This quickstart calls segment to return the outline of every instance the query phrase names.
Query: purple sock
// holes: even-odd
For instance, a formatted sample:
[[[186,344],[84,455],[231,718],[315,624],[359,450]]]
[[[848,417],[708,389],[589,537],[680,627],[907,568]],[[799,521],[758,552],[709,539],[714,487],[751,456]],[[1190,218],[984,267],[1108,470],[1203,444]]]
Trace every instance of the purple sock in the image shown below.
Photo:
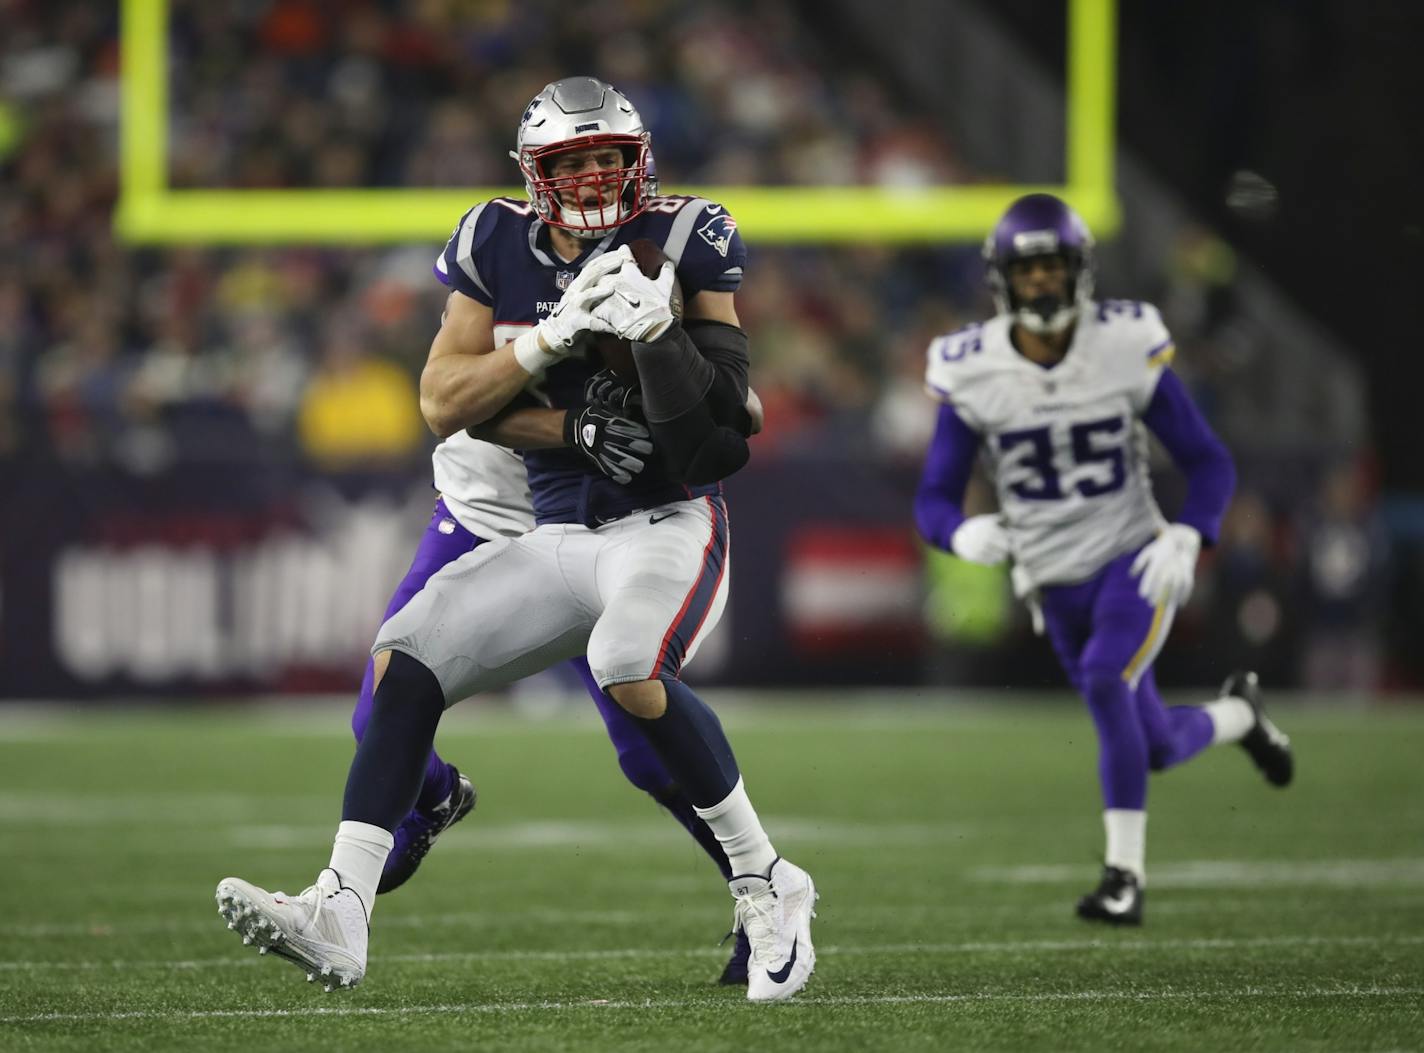
[[[1082,672],[1081,687],[1097,731],[1099,743],[1099,776],[1106,808],[1140,810],[1145,808],[1148,775],[1148,759],[1146,738],[1137,713],[1132,690],[1118,672],[1086,667]]]
[[[1212,723],[1206,711],[1196,706],[1165,706],[1158,692],[1153,674],[1150,668],[1139,683],[1136,694],[1137,711],[1147,739],[1149,763],[1153,771],[1164,770],[1191,758],[1211,744],[1213,737]]]
[[[388,619],[401,610],[438,570],[481,544],[484,540],[469,532],[451,515],[441,497],[437,502],[406,575],[398,585],[388,605],[383,618]],[[454,788],[454,777],[451,768],[432,748],[426,760],[424,778],[415,807],[427,811],[444,801]],[[373,661],[368,658],[352,721],[352,727],[359,745],[370,721],[373,701]]]

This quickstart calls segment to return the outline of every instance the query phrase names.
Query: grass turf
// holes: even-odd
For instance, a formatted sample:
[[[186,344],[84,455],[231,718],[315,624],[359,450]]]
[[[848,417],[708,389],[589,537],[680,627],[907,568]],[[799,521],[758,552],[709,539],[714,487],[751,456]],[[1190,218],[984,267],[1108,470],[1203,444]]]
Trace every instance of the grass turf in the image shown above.
[[[792,1004],[760,1007],[713,983],[727,952],[714,944],[730,922],[730,900],[710,864],[674,823],[623,782],[600,726],[588,719],[543,721],[456,709],[441,732],[441,751],[471,772],[482,795],[476,813],[444,838],[411,884],[377,903],[369,976],[358,990],[324,996],[290,965],[245,949],[218,921],[211,890],[227,873],[295,892],[325,863],[350,752],[341,714],[331,709],[0,712],[0,1049],[405,1049],[596,1050],[1073,1049],[1391,1050],[1424,1048],[1424,711],[1277,711],[1299,748],[1299,783],[1283,793],[1267,787],[1237,748],[1216,749],[1152,781],[1147,926],[1118,932],[1073,919],[1072,901],[1096,881],[1101,842],[1094,745],[1087,716],[1064,696],[1048,704],[965,707],[743,703],[723,710],[752,793],[778,848],[814,874],[821,893],[816,976]]]

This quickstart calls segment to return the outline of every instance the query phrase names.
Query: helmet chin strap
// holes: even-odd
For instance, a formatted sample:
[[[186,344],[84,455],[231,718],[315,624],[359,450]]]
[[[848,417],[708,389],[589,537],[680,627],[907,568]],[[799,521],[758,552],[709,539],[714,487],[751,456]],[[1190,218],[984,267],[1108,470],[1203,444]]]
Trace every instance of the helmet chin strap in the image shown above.
[[[1057,297],[1045,297],[1032,305],[1019,307],[1013,314],[1015,322],[1032,332],[1043,335],[1054,335],[1062,332],[1074,323],[1078,315],[1078,308],[1076,302],[1059,306]]]
[[[557,206],[566,224],[559,228],[574,237],[586,240],[599,240],[618,227],[618,221],[604,226],[578,226],[569,221],[571,215],[577,215],[580,210],[566,208],[561,204]],[[615,220],[621,219],[622,209],[621,203],[616,200],[612,203],[601,207],[597,210],[601,219],[606,212],[613,211]],[[583,211],[594,211],[591,209]]]
[[[616,227],[594,228],[562,227],[564,232],[574,237],[584,240],[600,240]]]

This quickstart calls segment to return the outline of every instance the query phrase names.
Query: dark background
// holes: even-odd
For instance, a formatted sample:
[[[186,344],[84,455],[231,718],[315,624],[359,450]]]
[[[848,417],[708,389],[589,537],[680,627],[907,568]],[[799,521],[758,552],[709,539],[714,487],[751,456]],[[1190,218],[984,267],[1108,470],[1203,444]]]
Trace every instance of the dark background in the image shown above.
[[[1403,0],[1359,3],[1348,0],[1206,0],[1174,4],[1127,0],[1120,5],[1119,142],[1176,189],[1247,258],[1334,331],[1359,359],[1369,376],[1372,417],[1384,489],[1424,491],[1424,459],[1417,455],[1415,364],[1424,224],[1421,194],[1420,130],[1424,127],[1420,45],[1424,35],[1424,5]],[[995,0],[982,6],[1012,29],[1043,63],[1061,72],[1065,50],[1065,21],[1038,0]],[[1277,208],[1268,216],[1245,216],[1226,204],[1232,175],[1241,169],[1260,174],[1278,189]]]
[[[435,245],[131,246],[114,239],[120,49],[116,5],[74,0],[0,0],[0,697],[353,690],[382,610],[430,513],[430,435],[418,415],[415,385],[444,297],[429,268]],[[1168,4],[1120,0],[1117,93],[1124,192],[1145,166],[1159,187],[1130,201],[1125,236],[1100,258],[1104,290],[1159,304],[1179,348],[1175,366],[1238,461],[1238,493],[1160,664],[1165,683],[1216,684],[1228,668],[1255,667],[1267,682],[1358,699],[1424,685],[1414,627],[1424,622],[1424,471],[1413,456],[1410,324],[1420,226],[1409,147],[1421,122],[1414,73],[1421,8],[1331,1]],[[1065,36],[1064,0],[812,4],[807,0],[597,0],[575,19],[555,0],[500,6],[394,0],[172,0],[169,179],[176,188],[477,187],[509,183],[512,121],[542,84],[573,71],[594,71],[627,89],[648,122],[665,186],[939,185],[1058,177]],[[909,508],[936,410],[922,389],[928,342],[992,311],[977,245],[769,245],[752,238],[752,278],[738,294],[738,312],[755,341],[752,381],[768,410],[752,464],[730,485],[738,512],[738,587],[718,645],[704,648],[697,675],[726,684],[1058,685],[1061,677],[999,571],[931,552],[916,539]],[[1181,493],[1165,460],[1155,476],[1169,516]],[[1258,309],[1274,285],[1294,310]],[[1370,392],[1337,356],[1357,357]]]

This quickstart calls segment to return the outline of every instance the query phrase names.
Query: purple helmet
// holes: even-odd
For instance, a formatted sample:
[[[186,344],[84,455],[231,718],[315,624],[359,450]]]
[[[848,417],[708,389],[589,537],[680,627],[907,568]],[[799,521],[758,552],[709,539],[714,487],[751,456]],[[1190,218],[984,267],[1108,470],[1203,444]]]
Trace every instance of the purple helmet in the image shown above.
[[[1050,194],[1038,193],[1018,198],[1002,216],[986,239],[983,250],[989,281],[999,313],[1010,314],[1013,320],[1036,332],[1061,332],[1076,320],[1080,307],[1091,299],[1093,288],[1093,237],[1080,216],[1062,200]],[[1069,273],[1067,303],[1051,296],[1041,297],[1031,303],[1018,303],[1008,277],[1008,268],[1014,261],[1042,255],[1058,255],[1064,257]]]

